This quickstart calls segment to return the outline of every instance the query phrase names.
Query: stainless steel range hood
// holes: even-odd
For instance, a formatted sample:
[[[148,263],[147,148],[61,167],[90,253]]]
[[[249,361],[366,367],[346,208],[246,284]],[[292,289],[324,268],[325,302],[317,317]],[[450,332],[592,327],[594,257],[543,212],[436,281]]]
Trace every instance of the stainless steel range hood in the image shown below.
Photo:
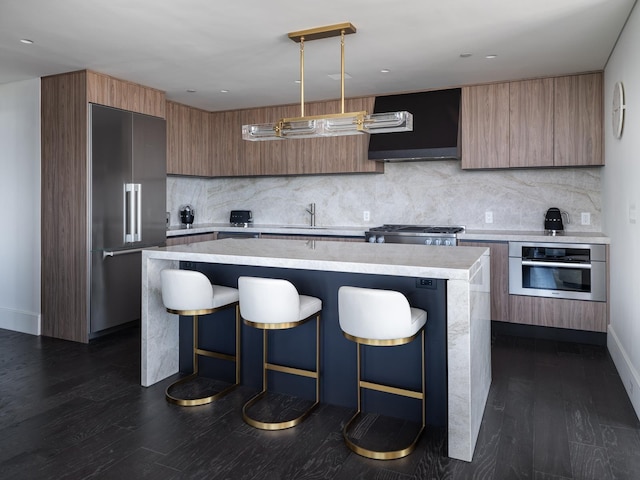
[[[461,88],[385,96],[376,97],[374,109],[374,113],[405,110],[413,113],[413,131],[370,136],[368,158],[372,160],[389,162],[431,160],[460,159],[460,108]]]

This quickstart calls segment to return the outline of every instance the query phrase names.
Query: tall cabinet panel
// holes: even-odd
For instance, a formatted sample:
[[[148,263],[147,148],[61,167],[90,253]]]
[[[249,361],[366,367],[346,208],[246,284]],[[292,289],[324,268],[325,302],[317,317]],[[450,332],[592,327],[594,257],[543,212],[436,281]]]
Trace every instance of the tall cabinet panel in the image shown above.
[[[42,242],[42,300],[42,335],[87,343],[89,339],[90,293],[89,265],[92,228],[89,224],[90,214],[89,160],[88,149],[89,127],[88,102],[120,108],[130,88],[136,87],[136,99],[128,103],[133,111],[164,118],[165,100],[157,101],[160,92],[89,71],[80,71],[59,75],[43,77],[41,81]],[[113,100],[116,105],[108,104]]]
[[[556,166],[596,165],[604,165],[602,140],[603,98],[603,78],[601,73],[596,73],[555,78],[555,135],[554,150]]]
[[[509,83],[499,83],[466,87],[462,89],[462,168],[509,168]]]
[[[510,148],[510,167],[533,167],[554,166],[553,144],[554,132],[553,101],[553,78],[546,78],[510,83],[510,132],[509,136]]]

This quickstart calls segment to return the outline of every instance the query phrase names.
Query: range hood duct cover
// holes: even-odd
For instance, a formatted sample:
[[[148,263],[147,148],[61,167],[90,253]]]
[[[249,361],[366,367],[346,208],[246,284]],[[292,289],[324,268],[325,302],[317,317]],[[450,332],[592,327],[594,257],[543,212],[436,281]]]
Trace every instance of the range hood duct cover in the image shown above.
[[[413,113],[413,131],[370,136],[368,158],[372,160],[392,162],[393,161],[404,161],[460,159],[460,110],[461,88],[414,93],[380,96],[375,99],[374,113],[405,110]]]

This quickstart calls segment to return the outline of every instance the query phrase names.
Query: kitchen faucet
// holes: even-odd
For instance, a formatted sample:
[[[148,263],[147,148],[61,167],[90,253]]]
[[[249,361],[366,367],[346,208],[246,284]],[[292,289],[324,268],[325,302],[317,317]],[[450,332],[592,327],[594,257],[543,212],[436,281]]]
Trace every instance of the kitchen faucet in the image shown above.
[[[316,204],[311,202],[310,207],[310,208],[305,210],[310,214],[310,226],[313,227],[316,225]]]

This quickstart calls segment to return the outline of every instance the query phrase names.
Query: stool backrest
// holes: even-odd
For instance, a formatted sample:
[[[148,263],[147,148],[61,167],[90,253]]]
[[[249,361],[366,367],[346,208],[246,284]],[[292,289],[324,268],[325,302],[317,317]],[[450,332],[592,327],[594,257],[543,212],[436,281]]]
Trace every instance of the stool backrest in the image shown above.
[[[299,320],[300,308],[300,298],[297,290],[291,282],[283,279],[278,279],[240,276],[238,282],[240,312],[243,319],[257,323],[272,323],[295,322]]]
[[[196,271],[172,269],[161,270],[162,299],[165,307],[174,310],[193,310],[208,309],[212,307],[213,303],[213,288],[208,278],[203,274]]]
[[[366,339],[388,339],[401,338],[412,321],[411,309],[407,299],[402,293],[395,291],[346,286],[341,286],[338,292],[339,314],[339,323],[342,330],[350,335]]]

